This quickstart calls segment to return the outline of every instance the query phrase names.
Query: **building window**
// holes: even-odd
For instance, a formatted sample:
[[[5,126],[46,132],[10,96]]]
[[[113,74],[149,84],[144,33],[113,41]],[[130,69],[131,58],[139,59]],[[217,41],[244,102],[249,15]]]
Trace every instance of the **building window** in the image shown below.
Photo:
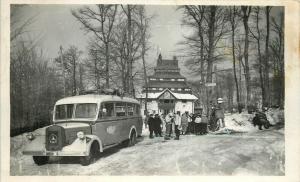
[[[179,88],[178,87],[178,91],[181,91],[183,89]]]
[[[163,90],[163,88],[159,88],[159,90]]]
[[[173,91],[176,89],[172,88],[170,89]]]
[[[171,79],[171,81],[175,81],[175,79]]]
[[[151,88],[154,90],[156,90],[156,88]]]
[[[184,81],[184,79],[178,79],[178,81]]]
[[[157,79],[155,78],[150,78],[151,81],[155,81]]]
[[[162,81],[165,79],[161,78],[158,80]]]

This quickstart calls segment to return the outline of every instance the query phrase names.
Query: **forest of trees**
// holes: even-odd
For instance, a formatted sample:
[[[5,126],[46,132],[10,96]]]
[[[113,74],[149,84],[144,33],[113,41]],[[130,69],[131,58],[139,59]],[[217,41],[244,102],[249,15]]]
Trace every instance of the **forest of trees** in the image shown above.
[[[19,12],[25,5],[13,5],[11,9],[11,48],[10,59],[11,125],[11,136],[30,130],[50,124],[52,119],[52,111],[55,101],[63,97],[76,95],[85,90],[90,89],[117,88],[122,89],[126,95],[135,97],[137,88],[143,85],[147,85],[147,76],[149,69],[146,59],[147,53],[151,50],[150,35],[150,25],[154,17],[147,15],[144,5],[91,5],[73,9],[70,13],[76,21],[80,23],[81,27],[89,38],[88,45],[85,50],[80,50],[75,44],[68,47],[57,45],[57,56],[53,59],[46,57],[39,45],[39,41],[28,36],[29,26],[35,21],[35,17],[21,18]],[[182,13],[182,24],[192,29],[194,34],[184,35],[185,41],[179,43],[184,46],[183,52],[188,58],[184,64],[199,76],[201,82],[190,83],[195,93],[199,98],[200,104],[207,105],[212,98],[219,97],[225,97],[229,108],[241,106],[249,107],[261,99],[263,106],[277,105],[283,108],[284,102],[284,19],[282,11],[274,17],[272,13],[273,7],[248,7],[192,6],[181,6],[176,10]],[[232,60],[231,69],[222,70],[222,60]],[[217,81],[217,87],[205,87],[205,83],[211,83]]]
[[[10,69],[11,77],[11,136],[46,125],[50,124],[52,119],[51,114],[55,101],[63,97],[77,95],[82,91],[94,89],[117,88],[123,90],[125,95],[135,97],[135,91],[137,86],[143,84],[148,66],[146,64],[145,57],[150,48],[149,43],[150,34],[149,31],[149,24],[152,18],[146,15],[145,6],[137,5],[97,5],[83,6],[70,12],[90,37],[86,50],[88,57],[83,57],[83,50],[79,50],[77,45],[72,45],[68,47],[63,47],[57,44],[57,56],[53,61],[43,55],[43,51],[38,46],[38,41],[28,38],[27,34],[29,25],[35,21],[33,17],[25,20],[21,19],[18,13],[24,6],[12,6],[11,17],[11,65]]]
[[[185,40],[179,43],[184,46],[184,50],[188,58],[185,64],[195,75],[199,75],[200,81],[190,83],[200,99],[199,105],[206,107],[217,98],[221,97],[225,98],[227,109],[237,108],[241,113],[242,108],[251,109],[254,107],[279,107],[283,108],[284,104],[284,14],[282,6],[278,8],[268,6],[264,7],[244,6],[240,7],[200,6],[182,6],[177,9],[183,12],[182,24],[192,29],[194,33],[184,36]],[[226,60],[230,60],[232,65],[228,69],[223,69],[222,66]],[[208,87],[204,85],[207,83],[216,83],[216,87]],[[272,14],[271,11],[277,11]]]

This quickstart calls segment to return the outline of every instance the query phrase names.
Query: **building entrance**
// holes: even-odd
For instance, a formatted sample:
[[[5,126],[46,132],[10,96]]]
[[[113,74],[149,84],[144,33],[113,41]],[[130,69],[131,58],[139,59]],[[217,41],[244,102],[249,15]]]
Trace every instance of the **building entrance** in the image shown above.
[[[175,100],[173,99],[160,99],[158,105],[158,106],[160,113],[162,113],[166,115],[167,114],[170,112],[173,112],[174,114],[175,108]]]

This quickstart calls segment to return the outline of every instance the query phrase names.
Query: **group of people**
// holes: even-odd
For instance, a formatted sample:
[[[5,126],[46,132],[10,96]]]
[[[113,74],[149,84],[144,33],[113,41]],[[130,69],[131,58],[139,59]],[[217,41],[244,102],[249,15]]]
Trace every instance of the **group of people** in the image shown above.
[[[180,110],[175,113],[171,112],[165,115],[163,114],[160,115],[158,114],[150,114],[148,118],[146,118],[146,122],[149,128],[150,135],[148,136],[153,139],[155,135],[157,137],[162,137],[162,130],[164,124],[165,126],[165,134],[164,138],[167,140],[171,139],[171,138],[175,132],[175,140],[179,140],[180,135],[192,134],[199,135],[203,135],[208,133],[208,125],[213,126],[213,131],[215,131],[217,127],[213,125],[217,125],[220,127],[225,127],[224,116],[224,112],[221,106],[223,100],[219,98],[217,102],[217,106],[210,109],[209,117],[203,113],[191,114],[186,111],[181,114]]]
[[[162,128],[165,128],[165,133],[164,138],[167,140],[171,139],[174,134],[175,134],[175,140],[179,140],[180,135],[193,134],[199,135],[203,135],[208,133],[207,128],[208,123],[208,119],[205,114],[189,114],[187,111],[182,114],[178,111],[177,110],[176,114],[171,112],[165,115],[164,114],[160,115],[156,114],[150,114],[148,120],[147,118],[147,123],[149,130],[150,135],[148,136],[151,138],[158,137],[162,137]]]

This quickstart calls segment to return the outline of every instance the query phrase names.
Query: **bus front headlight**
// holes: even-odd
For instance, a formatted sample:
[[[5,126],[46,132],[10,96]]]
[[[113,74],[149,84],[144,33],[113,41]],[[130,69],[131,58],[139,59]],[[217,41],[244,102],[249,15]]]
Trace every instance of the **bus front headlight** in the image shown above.
[[[82,140],[86,137],[85,136],[83,132],[81,131],[80,130],[77,134],[77,137]]]
[[[27,139],[30,140],[34,140],[35,139],[35,135],[34,137],[33,133],[30,133],[26,135]]]

